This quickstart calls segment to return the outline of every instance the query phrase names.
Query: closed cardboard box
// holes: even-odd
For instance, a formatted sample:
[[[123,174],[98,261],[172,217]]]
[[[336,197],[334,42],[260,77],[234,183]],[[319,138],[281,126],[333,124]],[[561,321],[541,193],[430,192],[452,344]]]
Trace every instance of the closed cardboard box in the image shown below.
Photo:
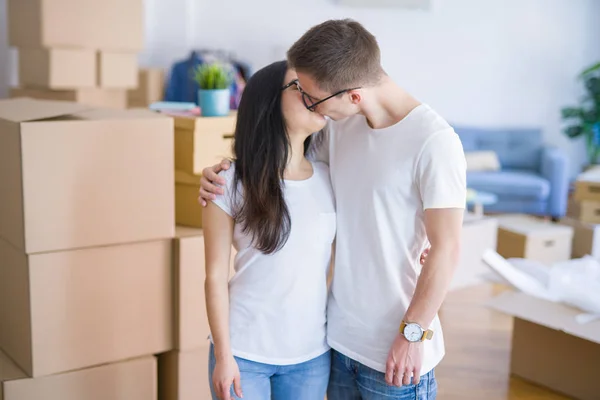
[[[0,400],[124,400],[155,400],[157,396],[157,360],[153,356],[136,359],[50,376],[35,378],[28,378],[7,356],[0,352]]]
[[[538,261],[548,265],[570,259],[572,248],[573,228],[567,226],[549,223],[532,217],[521,215],[500,217],[499,222],[497,252],[505,258],[524,258]]]
[[[584,222],[595,224],[600,224],[600,201],[596,201],[582,200],[584,201],[577,202],[573,201],[569,203],[567,215],[574,218]]]
[[[0,346],[29,376],[39,377],[171,350],[173,346],[172,329],[172,280],[171,276],[172,240],[165,240],[29,255],[0,239],[0,304]]]
[[[587,223],[576,220],[572,218],[565,218],[561,220],[561,224],[572,227],[574,230],[572,245],[572,258],[580,258],[586,255],[590,255],[596,259],[600,259],[600,225]]]
[[[600,369],[600,320],[580,325],[574,318],[583,311],[536,298],[521,293],[507,292],[490,301],[490,307],[514,317],[510,371],[514,375],[574,398],[585,400],[597,400],[600,392],[600,381],[597,376]]]
[[[158,359],[159,395],[159,400],[207,400],[211,398],[208,374],[208,360],[210,348],[207,341],[203,346],[193,350],[187,351],[174,351],[159,355]]]
[[[54,100],[75,102],[94,107],[117,109],[123,109],[127,108],[127,93],[125,89],[113,89],[91,88],[71,90],[26,89],[16,88],[10,90],[10,98],[26,97],[44,100]]]
[[[138,87],[138,67],[137,54],[120,52],[100,51],[97,56],[98,86],[104,88],[132,89]]]
[[[466,213],[464,219],[462,230],[462,247],[460,261],[453,277],[451,289],[455,290],[472,284],[481,282],[482,276],[489,272],[489,267],[483,262],[482,257],[487,249],[496,250],[497,243],[498,223],[497,219],[486,217],[479,217],[470,213]]]
[[[157,68],[144,68],[139,70],[138,75],[138,87],[128,91],[128,107],[132,108],[139,107],[146,107],[155,102],[162,101],[164,96],[165,80],[165,74],[163,69]]]
[[[195,175],[189,174],[183,171],[175,170],[175,220],[177,225],[199,228],[202,228],[202,207],[198,201],[200,185],[200,175]]]
[[[600,202],[600,168],[594,167],[587,170],[583,173],[579,175],[575,183],[574,199],[577,201],[595,201]]]
[[[28,49],[22,48],[18,50],[19,58],[19,78],[20,86],[55,89],[68,89],[91,88],[96,87],[96,54],[93,50],[75,49]]]
[[[174,329],[175,349],[182,350],[192,350],[206,345],[210,330],[207,317],[204,286],[205,276],[205,262],[204,239],[202,230],[178,226],[176,230],[176,238],[174,246],[174,303],[175,325]],[[231,252],[230,277],[234,275],[233,264],[236,251],[232,247]]]
[[[45,101],[28,99],[0,100],[0,185],[3,189],[0,205],[0,237],[28,254],[174,237],[173,122],[171,118],[144,111],[106,110],[86,110],[86,106],[74,103]]]
[[[103,49],[129,51],[138,51],[142,49],[144,44],[144,17],[143,0],[35,0],[8,0],[9,45],[17,47],[28,48],[57,47]]]
[[[232,157],[232,141],[236,120],[235,114],[225,117],[200,117],[196,118],[182,117],[175,117],[175,168],[189,174],[199,175],[205,167],[219,163],[224,158]]]

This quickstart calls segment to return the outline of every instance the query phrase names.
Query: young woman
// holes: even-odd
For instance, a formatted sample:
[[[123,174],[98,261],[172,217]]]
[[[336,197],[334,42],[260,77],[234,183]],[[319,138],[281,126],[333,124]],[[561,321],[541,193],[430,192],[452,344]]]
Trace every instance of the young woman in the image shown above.
[[[208,204],[203,215],[206,255],[206,299],[212,342],[209,364],[213,399],[228,400],[242,397],[253,400],[312,400],[324,398],[329,377],[330,355],[326,339],[327,280],[336,228],[334,201],[327,165],[320,163],[312,163],[305,156],[313,133],[321,130],[327,122],[322,115],[307,110],[298,91],[295,75],[283,61],[271,64],[253,75],[245,88],[238,111],[234,148],[234,161],[229,169],[220,173],[227,182],[224,193]],[[232,243],[237,251],[234,277],[228,282],[229,262]]]

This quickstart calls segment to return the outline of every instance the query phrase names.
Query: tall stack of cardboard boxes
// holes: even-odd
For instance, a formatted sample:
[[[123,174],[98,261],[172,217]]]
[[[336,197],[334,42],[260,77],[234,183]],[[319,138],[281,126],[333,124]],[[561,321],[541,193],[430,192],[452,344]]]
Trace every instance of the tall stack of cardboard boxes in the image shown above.
[[[164,96],[165,84],[165,71],[160,68],[143,68],[139,70],[138,77],[138,87],[135,89],[130,89],[128,92],[127,104],[129,108],[146,108],[153,103],[162,100]]]
[[[210,332],[206,310],[204,285],[205,275],[205,258],[203,233],[201,229],[178,226],[173,248],[174,258],[173,275],[174,287],[174,350],[158,356],[159,374],[159,400],[183,400],[210,399],[210,385],[208,375],[208,359],[210,348],[210,343],[208,339]],[[233,276],[233,262],[236,251],[232,248],[230,271],[230,276]]]
[[[231,157],[232,151],[232,142],[236,121],[236,113],[224,117],[175,117],[175,181],[176,221],[178,225],[200,228],[202,227],[202,211],[198,206],[199,185],[202,169],[218,163],[224,158]]]
[[[173,349],[172,318],[172,242],[174,234],[173,122],[170,118],[144,111],[98,110],[74,103],[25,99],[0,100],[0,349],[0,398],[7,400],[53,399],[70,400],[88,399],[155,400],[157,392],[157,362],[154,355]]]
[[[204,242],[202,227],[202,209],[198,203],[198,194],[201,170],[205,167],[219,162],[222,158],[231,156],[231,148],[236,116],[233,114],[226,117],[194,117],[178,116],[174,117],[175,133],[174,149],[175,159],[175,218],[177,225],[173,249],[173,306],[174,322],[173,327],[174,349],[158,356],[159,400],[181,400],[206,399],[210,398],[210,389],[208,375],[208,360],[210,345],[208,338],[210,332],[206,312],[204,284],[205,275]],[[230,275],[233,276],[233,262],[236,251],[232,248],[231,256]]]
[[[104,108],[127,108],[127,90],[138,86],[137,54],[143,47],[143,0],[40,0],[36,1],[8,0],[9,43],[18,49],[19,87],[11,91],[11,97],[30,97],[34,98],[72,101]]]
[[[575,191],[569,205],[567,213],[567,218],[563,219],[562,223],[573,227],[575,231],[573,242],[573,257],[578,258],[588,254],[600,259],[600,169],[592,169],[580,175],[575,183]]]

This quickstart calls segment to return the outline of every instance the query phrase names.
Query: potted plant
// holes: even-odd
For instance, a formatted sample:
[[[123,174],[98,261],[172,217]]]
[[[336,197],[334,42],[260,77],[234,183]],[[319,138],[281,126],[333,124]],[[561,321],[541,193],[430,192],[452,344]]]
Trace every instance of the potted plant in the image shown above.
[[[585,138],[589,163],[591,165],[599,163],[600,159],[600,62],[583,71],[579,77],[585,84],[586,94],[581,101],[578,107],[567,107],[562,109],[562,118],[569,123],[564,131],[567,136],[571,138],[577,138],[581,137]]]
[[[203,116],[225,116],[229,114],[230,108],[230,87],[232,83],[232,74],[229,68],[219,63],[203,64],[197,67],[194,73],[194,79],[197,83],[199,87],[198,96],[198,102]]]

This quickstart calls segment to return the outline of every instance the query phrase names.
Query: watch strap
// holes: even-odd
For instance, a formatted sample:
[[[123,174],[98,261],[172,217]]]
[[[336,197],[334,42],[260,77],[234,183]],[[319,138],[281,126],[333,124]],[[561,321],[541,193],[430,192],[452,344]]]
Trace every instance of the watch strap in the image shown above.
[[[431,330],[426,330],[423,335],[421,339],[421,341],[427,340],[431,340],[434,332]]]

